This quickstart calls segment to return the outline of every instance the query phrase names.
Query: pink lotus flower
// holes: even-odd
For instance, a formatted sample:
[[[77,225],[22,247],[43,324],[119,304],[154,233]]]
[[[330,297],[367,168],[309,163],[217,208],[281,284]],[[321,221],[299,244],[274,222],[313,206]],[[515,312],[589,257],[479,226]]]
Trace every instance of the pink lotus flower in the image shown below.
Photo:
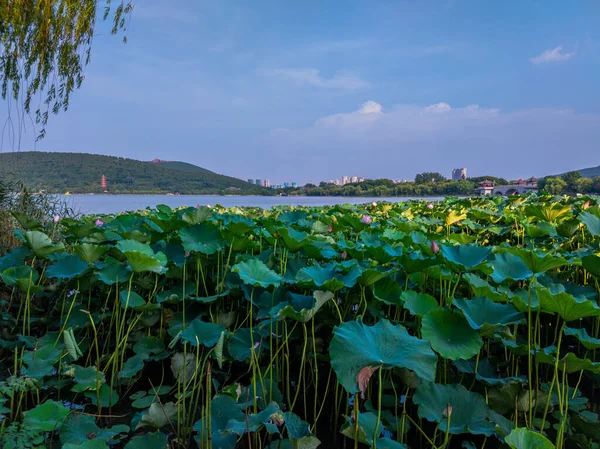
[[[590,202],[589,200],[587,201],[583,204],[583,208],[584,210],[590,207]]]
[[[432,209],[434,208],[434,205],[431,203],[427,205],[427,208],[431,210]]]
[[[186,251],[185,253],[185,257],[189,257],[190,255],[190,251]]]
[[[450,405],[448,405],[446,409],[443,410],[443,417],[450,417],[452,413],[452,406]]]
[[[104,222],[99,219],[98,218],[95,222],[95,226],[100,227],[104,225]]]
[[[361,218],[361,222],[365,224],[371,224],[372,220],[370,216],[366,215],[365,215]]]
[[[346,259],[347,255],[347,252],[344,250],[341,255],[342,260],[343,259]]]
[[[437,254],[439,252],[439,248],[437,244],[433,241],[431,241],[431,247],[430,245],[431,251],[435,254]]]
[[[373,201],[372,204],[373,207],[377,207],[377,202]]]
[[[331,225],[329,225],[327,229],[328,229],[328,232],[332,232],[333,229]]]
[[[56,215],[53,217],[53,221],[54,223],[58,223],[60,220],[60,216]]]

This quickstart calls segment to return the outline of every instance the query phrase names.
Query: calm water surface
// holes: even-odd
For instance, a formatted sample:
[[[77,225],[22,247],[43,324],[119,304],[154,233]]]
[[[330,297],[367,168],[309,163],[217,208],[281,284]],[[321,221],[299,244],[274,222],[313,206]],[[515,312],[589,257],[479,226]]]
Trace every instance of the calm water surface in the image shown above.
[[[370,203],[374,201],[403,202],[423,198],[409,197],[395,197],[381,198],[359,197],[318,197],[296,196],[281,197],[277,196],[205,196],[183,195],[179,196],[157,195],[71,195],[67,196],[61,195],[68,205],[77,212],[85,214],[105,214],[144,209],[148,207],[155,207],[161,203],[172,207],[206,205],[213,205],[218,204],[225,207],[242,206],[269,208],[276,206],[286,205],[322,206],[341,204],[353,204]],[[432,201],[444,199],[441,197],[427,198]]]

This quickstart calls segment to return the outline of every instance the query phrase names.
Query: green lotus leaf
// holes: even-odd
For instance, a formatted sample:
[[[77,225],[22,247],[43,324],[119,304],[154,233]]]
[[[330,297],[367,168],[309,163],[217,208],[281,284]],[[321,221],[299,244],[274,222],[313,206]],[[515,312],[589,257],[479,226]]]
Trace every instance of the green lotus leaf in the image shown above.
[[[593,301],[588,299],[584,296],[579,296],[575,297],[565,291],[564,285],[560,284],[552,284],[547,287],[535,287],[542,311],[548,313],[558,313],[563,320],[567,321],[571,321],[586,317],[600,316],[600,307]]]
[[[568,261],[562,257],[556,257],[553,255],[546,252],[530,250],[512,247],[507,249],[508,252],[520,258],[529,269],[529,270],[535,274],[543,273],[552,269],[560,267],[568,264]]]
[[[344,275],[336,271],[333,267],[329,266],[322,267],[317,265],[313,266],[302,268],[297,272],[296,281],[315,287],[334,292],[338,291],[346,286]]]
[[[280,285],[282,278],[279,274],[269,269],[263,262],[258,259],[251,259],[246,262],[240,262],[232,267],[232,271],[238,274],[244,283],[248,284],[255,287],[261,287],[266,288],[270,286],[274,286],[276,287]]]
[[[143,435],[135,436],[126,444],[124,449],[165,449],[168,444],[167,435],[159,431],[155,432],[147,433]]]
[[[230,420],[239,421],[245,420],[245,416],[232,397],[225,395],[217,395],[211,402],[211,415],[212,447],[215,449],[234,449],[237,443],[237,436],[230,433],[226,433],[227,425]],[[201,435],[206,442],[207,430],[204,420],[199,420],[194,425],[194,430],[199,434],[196,438],[199,443],[199,447],[203,447],[200,443]]]
[[[121,290],[119,296],[120,296],[121,304],[122,308],[130,308],[136,310],[146,304],[146,302],[140,295],[133,291]]]
[[[420,293],[410,290],[406,290],[401,295],[401,299],[404,303],[404,307],[413,315],[420,316],[424,316],[430,311],[440,308],[437,300],[428,294]]]
[[[156,396],[148,395],[135,400],[130,404],[134,408],[141,409],[145,409],[149,407],[152,403],[157,402],[158,402],[158,398]]]
[[[101,441],[106,443],[114,438],[118,435],[124,433],[128,433],[131,429],[126,425],[116,425],[110,428],[102,428],[98,427],[93,416],[78,414],[71,414],[60,428],[60,439],[63,444],[72,444],[76,447],[82,447],[74,445],[82,445],[91,440],[89,436],[93,435],[95,440]]]
[[[190,281],[187,281],[169,289],[163,291],[156,294],[156,299],[159,304],[164,302],[169,303],[175,304],[181,301],[184,297],[187,299],[191,297],[191,295],[195,294],[197,290],[196,284]]]
[[[146,355],[154,354],[158,354],[164,351],[165,349],[164,341],[160,338],[151,336],[143,336],[133,347],[133,349],[136,354],[148,354]]]
[[[39,279],[39,273],[35,270],[34,270],[29,266],[17,266],[6,269],[2,272],[0,276],[6,285],[11,286],[18,286],[16,285],[27,287],[23,290],[26,292],[28,288],[29,288],[37,283]]]
[[[432,422],[439,422],[439,428],[443,433],[447,430],[452,434],[470,433],[474,435],[484,435],[488,436],[493,435],[496,425],[489,417],[489,409],[484,397],[477,393],[468,391],[465,387],[459,384],[442,385],[428,382],[422,384],[417,388],[413,398],[414,403],[418,405],[418,416]],[[448,427],[448,419],[444,415],[449,405],[452,409],[449,430]]]
[[[30,410],[23,413],[23,424],[30,430],[38,432],[51,432],[57,430],[61,425],[64,419],[68,416],[70,412],[69,408],[65,407],[61,402],[50,400],[47,401]]]
[[[369,286],[384,278],[391,273],[388,271],[383,271],[376,269],[369,268],[369,269],[364,270],[358,279],[359,285]]]
[[[150,405],[148,410],[142,416],[140,422],[136,425],[136,430],[143,427],[148,426],[159,429],[175,422],[178,410],[177,406],[172,402],[161,404],[155,402]]]
[[[129,251],[124,253],[125,256],[133,272],[137,273],[148,272],[146,271],[157,273],[159,274],[163,272],[167,263],[167,260],[163,253],[158,253],[152,256],[142,252],[134,251]]]
[[[105,377],[104,373],[98,371],[96,366],[84,367],[77,365],[72,365],[73,371],[73,377],[77,387],[75,391],[81,392],[85,390],[91,389],[95,390],[101,386],[105,381]]]
[[[181,338],[189,343],[193,346],[203,345],[207,347],[213,347],[218,341],[222,333],[226,329],[220,324],[215,324],[211,322],[205,322],[198,318],[193,320],[181,334]]]
[[[131,357],[123,364],[123,368],[118,374],[119,378],[128,380],[133,378],[137,376],[139,372],[143,369],[144,365],[144,361],[146,357],[144,354],[136,354],[135,356]]]
[[[462,311],[464,316],[472,329],[479,330],[488,331],[496,327],[526,322],[523,314],[515,309],[515,307],[509,304],[504,304],[496,303],[486,297],[476,297],[470,300],[455,298],[452,303]]]
[[[95,391],[88,391],[84,392],[84,396],[91,400],[92,404],[97,406],[99,405],[102,407],[111,407],[117,404],[120,398],[119,394],[111,387],[108,384],[104,383],[97,392]],[[100,401],[100,404],[97,402]]]
[[[11,213],[16,220],[17,220],[22,229],[29,230],[35,230],[42,231],[42,225],[39,220],[34,219],[27,214],[14,211]]]
[[[475,296],[480,296],[487,297],[491,299],[496,302],[505,302],[509,301],[507,294],[502,289],[506,287],[500,287],[496,288],[492,286],[486,281],[480,277],[475,274],[471,273],[466,273],[461,277],[469,283]]]
[[[128,266],[121,263],[110,257],[106,257],[104,266],[96,271],[96,273],[102,282],[108,285],[112,285],[118,282],[126,282],[130,278],[132,274]]]
[[[89,266],[89,264],[80,259],[77,255],[61,253],[57,258],[58,260],[47,268],[46,272],[46,276],[50,278],[71,279],[83,274]]]
[[[374,442],[374,438],[380,439],[379,438],[383,431],[384,427],[381,422],[377,423],[377,414],[370,412],[358,414],[358,441],[367,444],[372,447]],[[348,417],[347,422],[341,432],[341,433],[354,441],[356,437],[356,424],[352,422]]]
[[[600,277],[600,256],[596,254],[592,255],[587,255],[582,258],[582,265],[585,270],[597,277]]]
[[[207,255],[211,255],[222,249],[224,246],[224,242],[218,229],[214,224],[204,222],[206,223],[199,224],[186,228],[180,229],[179,234],[185,251],[194,252],[199,252]]]
[[[564,371],[568,374],[583,371],[588,371],[595,374],[600,374],[600,362],[594,362],[587,358],[582,359],[573,353],[569,352],[563,358],[558,360],[558,368],[560,371]],[[552,346],[552,347],[536,352],[536,360],[542,363],[555,364],[556,360],[556,347]]]
[[[227,343],[227,348],[231,356],[238,361],[247,361],[251,359],[253,343],[258,345],[255,350],[256,354],[261,352],[260,342],[262,338],[258,328],[254,328],[252,333],[253,339],[251,339],[250,328],[238,328],[229,339]]]
[[[304,322],[309,322],[323,306],[335,296],[332,292],[315,291],[312,297],[303,297],[309,299],[310,303],[293,300],[296,298],[302,297],[302,295],[296,295],[292,294],[292,299],[289,304],[282,308],[281,305],[275,307],[276,311],[271,313],[273,317],[277,319],[286,318],[290,318],[297,321]]]
[[[572,336],[576,337],[579,341],[586,349],[591,350],[596,349],[600,349],[600,339],[591,337],[585,328],[573,329],[575,328],[564,327],[564,335]]]
[[[451,360],[464,359],[468,359],[476,355],[482,346],[483,342],[478,332],[472,329],[465,317],[459,312],[447,309],[441,309],[428,312],[422,319],[421,331],[422,337],[431,343],[431,347],[443,357]]]
[[[390,277],[386,277],[379,280],[372,285],[373,296],[378,300],[388,305],[402,306],[403,302],[401,296],[403,291],[401,286]]]
[[[505,385],[511,383],[518,383],[525,384],[527,381],[527,376],[499,377],[497,373],[498,371],[497,367],[491,364],[488,359],[481,359],[477,365],[477,370],[476,379],[490,386]],[[476,363],[472,360],[458,360],[453,363],[461,373],[475,374],[475,369]]]
[[[63,242],[53,243],[51,239],[45,233],[38,231],[26,231],[24,235],[26,244],[37,257],[40,258],[45,259],[52,254],[62,252],[65,250]]]
[[[555,449],[555,446],[547,438],[536,431],[532,431],[524,428],[518,428],[513,430],[505,439],[505,443],[509,445],[511,449]]]
[[[406,445],[390,439],[391,438],[380,438],[376,440],[376,445],[377,449],[407,449]]]
[[[310,425],[304,421],[299,417],[295,414],[291,412],[287,412],[283,414],[285,423],[289,438],[296,440],[307,436],[311,436]]]
[[[103,246],[94,244],[86,243],[78,243],[73,246],[74,251],[81,259],[89,264],[93,264],[103,256],[109,249],[107,246]]]
[[[109,446],[106,441],[97,439],[89,439],[82,442],[72,443],[70,442],[63,445],[61,449],[109,449]]]
[[[470,244],[466,244],[464,245],[459,245],[453,246],[443,245],[441,248],[441,252],[445,259],[463,267],[468,270],[469,270],[479,265],[488,259],[492,253],[492,248],[477,246]]]
[[[600,218],[595,215],[587,211],[580,214],[579,217],[581,223],[585,225],[590,233],[594,236],[600,236]]]
[[[356,376],[366,367],[397,368],[407,368],[413,371],[421,378],[434,381],[437,359],[428,342],[409,335],[407,330],[402,325],[392,325],[389,321],[384,319],[372,326],[365,326],[360,319],[357,321],[345,322],[334,328],[334,335],[329,348],[331,364],[337,375],[339,381],[350,394],[360,392]]]
[[[514,254],[510,253],[501,253],[495,255],[495,259],[492,265],[494,270],[491,276],[494,281],[499,284],[505,280],[509,279],[514,281],[530,279],[533,275],[533,273],[521,258]]]
[[[206,206],[200,206],[192,209],[186,212],[182,215],[182,221],[188,224],[192,225],[196,225],[201,223],[207,220],[211,217],[212,213],[212,209]]]
[[[321,446],[321,441],[317,438],[313,436],[309,436],[294,440],[277,440],[272,442],[266,449],[316,449]]]
[[[290,227],[279,227],[276,231],[277,233],[282,239],[286,248],[293,252],[297,251],[307,244],[308,242],[309,235],[304,232],[298,231]]]
[[[247,432],[256,432],[264,425],[269,434],[278,433],[277,426],[269,422],[272,415],[280,412],[279,406],[274,402],[272,402],[262,411],[256,414],[248,414],[244,419],[229,419],[225,431],[233,433],[240,436],[245,434]]]

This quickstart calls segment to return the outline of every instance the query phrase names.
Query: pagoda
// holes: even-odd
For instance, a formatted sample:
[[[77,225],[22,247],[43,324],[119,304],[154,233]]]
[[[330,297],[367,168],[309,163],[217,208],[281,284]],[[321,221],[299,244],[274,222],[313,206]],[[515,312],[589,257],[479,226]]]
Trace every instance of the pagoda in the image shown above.
[[[101,180],[101,188],[102,188],[104,193],[108,193],[107,186],[107,181],[105,175],[102,175]]]

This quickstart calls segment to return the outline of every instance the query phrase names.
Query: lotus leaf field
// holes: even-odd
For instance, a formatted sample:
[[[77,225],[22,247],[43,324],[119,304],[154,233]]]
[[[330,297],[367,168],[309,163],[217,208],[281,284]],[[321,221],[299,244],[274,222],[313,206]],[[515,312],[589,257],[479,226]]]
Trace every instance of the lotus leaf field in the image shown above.
[[[424,201],[329,207],[280,207],[269,210],[193,207],[174,210],[166,206],[118,215],[59,220],[46,226],[20,215],[16,237],[22,244],[0,258],[0,403],[2,448],[108,448],[145,449],[198,447],[215,449],[414,448],[600,448],[600,210],[597,197],[566,198],[535,196],[452,198],[431,205]]]

